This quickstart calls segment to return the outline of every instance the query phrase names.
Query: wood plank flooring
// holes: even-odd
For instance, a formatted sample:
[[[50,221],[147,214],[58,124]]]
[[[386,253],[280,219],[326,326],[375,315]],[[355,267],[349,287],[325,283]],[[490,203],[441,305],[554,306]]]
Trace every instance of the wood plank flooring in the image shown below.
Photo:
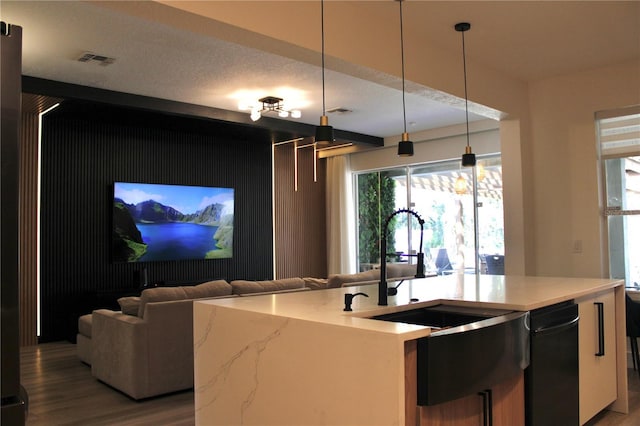
[[[75,353],[75,345],[69,342],[49,343],[23,348],[21,354],[21,382],[30,397],[26,426],[99,425],[142,426],[153,425],[166,425],[187,426],[194,425],[194,400],[192,391],[187,391],[137,402],[92,377],[90,367],[80,362]]]
[[[75,345],[68,342],[56,342],[22,348],[21,357],[21,371],[22,383],[29,395],[29,407],[26,426],[61,426],[65,425],[90,426],[110,425],[129,426],[163,426],[167,425],[184,426],[194,425],[194,400],[192,391],[186,391],[137,402],[91,377],[90,367],[80,362],[76,356]],[[587,426],[640,426],[640,375],[632,369],[628,369],[630,413],[626,415],[608,411],[604,411],[587,423]]]

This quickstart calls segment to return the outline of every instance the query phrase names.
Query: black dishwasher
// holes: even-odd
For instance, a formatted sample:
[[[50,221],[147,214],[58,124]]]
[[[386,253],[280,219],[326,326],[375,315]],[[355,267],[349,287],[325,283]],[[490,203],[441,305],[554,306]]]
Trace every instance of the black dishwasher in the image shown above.
[[[579,395],[578,348],[578,306],[572,300],[531,311],[530,322],[531,329],[530,340],[530,364],[525,371],[525,417],[527,426],[579,426]]]

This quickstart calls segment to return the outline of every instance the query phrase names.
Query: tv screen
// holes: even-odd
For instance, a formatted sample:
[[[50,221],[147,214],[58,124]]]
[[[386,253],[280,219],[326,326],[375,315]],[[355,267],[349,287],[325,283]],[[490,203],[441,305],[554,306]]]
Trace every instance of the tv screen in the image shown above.
[[[232,258],[234,195],[234,188],[208,187],[120,182],[114,182],[112,230],[112,258],[114,262],[147,262],[160,261]]]

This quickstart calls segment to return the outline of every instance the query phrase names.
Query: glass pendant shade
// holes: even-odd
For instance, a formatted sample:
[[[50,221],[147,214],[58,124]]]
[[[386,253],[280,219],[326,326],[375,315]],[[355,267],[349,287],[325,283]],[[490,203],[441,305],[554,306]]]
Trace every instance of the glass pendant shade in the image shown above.
[[[455,182],[454,189],[457,194],[465,194],[467,191],[467,183],[463,176],[459,176],[456,180]]]
[[[324,115],[320,119],[320,125],[316,127],[315,142],[321,144],[329,144],[335,141],[334,134],[332,126],[328,125],[328,117]]]
[[[407,132],[402,133],[402,140],[398,143],[398,147],[397,156],[414,156],[414,149],[413,142],[409,140],[409,136]]]
[[[465,152],[462,156],[462,166],[467,167],[472,167],[476,165],[476,157],[472,150],[470,146],[466,146],[465,151]]]
[[[476,167],[477,174],[477,178],[479,182],[484,180],[484,179],[486,176],[486,172],[484,167],[482,163],[478,163]]]

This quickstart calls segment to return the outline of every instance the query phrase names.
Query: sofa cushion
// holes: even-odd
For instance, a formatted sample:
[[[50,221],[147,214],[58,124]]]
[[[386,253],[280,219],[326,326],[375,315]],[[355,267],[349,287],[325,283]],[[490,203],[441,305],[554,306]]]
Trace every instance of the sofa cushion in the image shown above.
[[[343,284],[351,283],[366,282],[370,282],[375,281],[380,279],[380,270],[370,270],[368,271],[352,274],[333,274],[329,276],[327,280],[327,288],[335,288],[342,287]]]
[[[147,303],[159,302],[177,300],[183,300],[188,298],[183,288],[184,287],[156,287],[158,288],[147,289],[142,292],[140,298],[140,304],[138,313],[138,317],[143,318],[145,309]]]
[[[183,288],[188,299],[207,298],[221,296],[227,296],[232,294],[232,286],[224,280],[215,280],[195,285],[197,286],[184,286]]]
[[[304,287],[300,288],[297,288],[281,290],[274,291],[258,292],[250,293],[246,293],[235,295],[233,296],[245,297],[249,297],[263,295],[274,295],[286,293],[302,292],[307,291],[311,291],[312,289]]]
[[[318,289],[324,289],[328,288],[328,283],[326,278],[321,278],[305,277],[303,279],[305,283],[305,287],[315,290]]]
[[[92,320],[93,314],[86,314],[79,317],[78,322],[78,333],[88,338],[92,338]]]
[[[140,297],[136,296],[129,296],[127,297],[122,297],[117,300],[123,314],[138,316],[139,311]]]
[[[301,288],[305,287],[305,281],[301,278],[296,277],[294,278],[289,278],[274,280],[257,281],[237,280],[232,281],[231,285],[233,288],[233,294],[259,293]]]
[[[387,263],[387,278],[401,278],[415,277],[417,269],[417,264],[397,263]]]

